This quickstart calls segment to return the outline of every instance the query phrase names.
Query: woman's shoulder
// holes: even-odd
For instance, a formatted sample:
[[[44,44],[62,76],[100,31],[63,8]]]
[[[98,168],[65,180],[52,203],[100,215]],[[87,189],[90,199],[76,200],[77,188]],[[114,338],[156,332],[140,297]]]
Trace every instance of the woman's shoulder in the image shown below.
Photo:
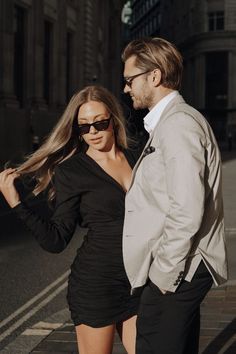
[[[79,162],[79,153],[78,155],[77,153],[65,160],[60,163],[55,167],[53,177],[53,184],[63,186],[64,190],[68,191],[68,193],[72,194],[76,192],[77,193],[78,186],[82,184],[80,183],[85,179],[83,171],[83,167]]]
[[[78,173],[78,168],[81,169],[81,167],[79,167],[80,154],[82,153],[78,152],[69,157],[65,159],[61,162],[55,167],[55,174],[61,174],[59,173],[65,174],[72,173],[76,170]]]

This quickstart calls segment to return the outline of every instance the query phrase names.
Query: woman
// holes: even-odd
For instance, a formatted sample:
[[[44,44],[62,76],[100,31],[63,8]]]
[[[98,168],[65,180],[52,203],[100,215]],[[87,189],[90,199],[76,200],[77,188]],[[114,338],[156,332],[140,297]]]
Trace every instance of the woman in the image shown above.
[[[133,153],[127,149],[127,138],[125,133],[124,120],[120,106],[112,94],[104,88],[96,86],[88,86],[72,98],[62,117],[45,143],[22,165],[17,170],[9,168],[0,174],[0,190],[9,204],[32,232],[42,247],[51,252],[60,252],[66,247],[73,235],[77,222],[82,226],[88,228],[88,232],[71,267],[68,286],[68,303],[76,329],[79,354],[110,354],[112,350],[115,330],[117,330],[128,353],[135,354],[135,323],[140,294],[130,295],[130,285],[125,273],[122,256],[122,236],[125,194],[131,183],[131,171],[136,159]],[[23,174],[32,174],[37,182],[33,193],[37,194],[49,187],[49,200],[55,198],[55,210],[50,220],[44,220],[21,201],[18,193],[14,186],[14,180]]]

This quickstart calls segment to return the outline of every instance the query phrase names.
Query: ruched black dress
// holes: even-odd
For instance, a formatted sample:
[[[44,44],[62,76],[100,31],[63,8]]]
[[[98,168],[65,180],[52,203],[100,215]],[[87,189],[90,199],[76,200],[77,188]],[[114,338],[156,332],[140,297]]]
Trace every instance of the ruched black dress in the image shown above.
[[[94,160],[84,153],[78,153],[56,167],[55,175],[56,201],[54,214],[50,220],[46,220],[40,217],[23,202],[15,207],[15,211],[35,236],[42,247],[51,252],[60,252],[66,247],[72,237],[77,223],[84,227],[88,228],[88,232],[81,247],[78,249],[76,257],[71,267],[68,286],[68,293],[67,297],[72,319],[75,325],[84,324],[94,327],[101,327],[122,321],[137,313],[140,293],[138,292],[131,296],[129,282],[125,272],[122,254],[122,236],[124,213],[125,192],[120,185],[97,164]],[[136,161],[135,155],[129,151],[124,151],[125,155],[132,168]]]

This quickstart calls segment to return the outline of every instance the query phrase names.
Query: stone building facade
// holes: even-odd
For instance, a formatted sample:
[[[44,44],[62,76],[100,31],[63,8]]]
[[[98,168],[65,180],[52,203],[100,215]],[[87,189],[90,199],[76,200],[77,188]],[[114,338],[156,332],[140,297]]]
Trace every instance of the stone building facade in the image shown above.
[[[130,4],[132,11],[131,20],[130,33],[130,37],[133,39],[141,37],[158,35],[160,33],[161,25],[161,3],[166,0],[159,1],[161,0],[131,0]]]
[[[37,146],[48,133],[59,117],[73,93],[87,85],[95,83],[102,84],[118,96],[121,90],[120,81],[116,79],[121,76],[121,63],[120,59],[121,43],[121,13],[124,1],[107,0],[0,0],[0,71],[1,75],[0,86],[0,166],[6,160],[30,151]]]
[[[218,140],[236,139],[236,25],[236,0],[231,0],[131,0],[131,6],[132,12],[130,30],[130,38],[136,38],[144,36],[161,36],[175,43],[181,51],[184,57],[184,73],[182,89],[183,94],[189,103],[204,113],[210,122],[216,134]]]
[[[162,17],[161,34],[167,38],[175,42],[182,52],[184,57],[185,70],[182,90],[184,95],[190,103],[205,114],[212,125],[219,140],[226,140],[232,137],[236,138],[236,34],[236,2],[233,0],[182,0],[180,5],[178,1],[164,0],[162,7]]]

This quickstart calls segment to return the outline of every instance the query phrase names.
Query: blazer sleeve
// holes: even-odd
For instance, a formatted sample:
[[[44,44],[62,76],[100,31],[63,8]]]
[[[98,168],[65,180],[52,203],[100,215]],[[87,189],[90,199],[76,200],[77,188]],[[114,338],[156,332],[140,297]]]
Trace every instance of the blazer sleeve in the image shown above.
[[[186,261],[190,252],[197,233],[201,225],[204,211],[205,195],[205,187],[204,183],[205,173],[205,151],[206,139],[204,131],[199,124],[192,117],[180,112],[168,118],[158,130],[158,142],[162,155],[165,172],[166,186],[169,202],[169,209],[166,217],[162,236],[149,271],[150,279],[160,288],[174,292],[178,285],[175,282],[178,276],[183,276]]]
[[[32,233],[42,248],[49,252],[58,253],[64,250],[70,241],[74,233],[79,217],[79,195],[74,192],[70,176],[69,171],[64,171],[59,165],[55,170],[55,177],[54,181],[55,185],[56,197],[55,208],[52,217],[49,219],[44,218],[39,215],[28,206],[26,202],[22,202],[15,207],[13,209],[26,226]]]

